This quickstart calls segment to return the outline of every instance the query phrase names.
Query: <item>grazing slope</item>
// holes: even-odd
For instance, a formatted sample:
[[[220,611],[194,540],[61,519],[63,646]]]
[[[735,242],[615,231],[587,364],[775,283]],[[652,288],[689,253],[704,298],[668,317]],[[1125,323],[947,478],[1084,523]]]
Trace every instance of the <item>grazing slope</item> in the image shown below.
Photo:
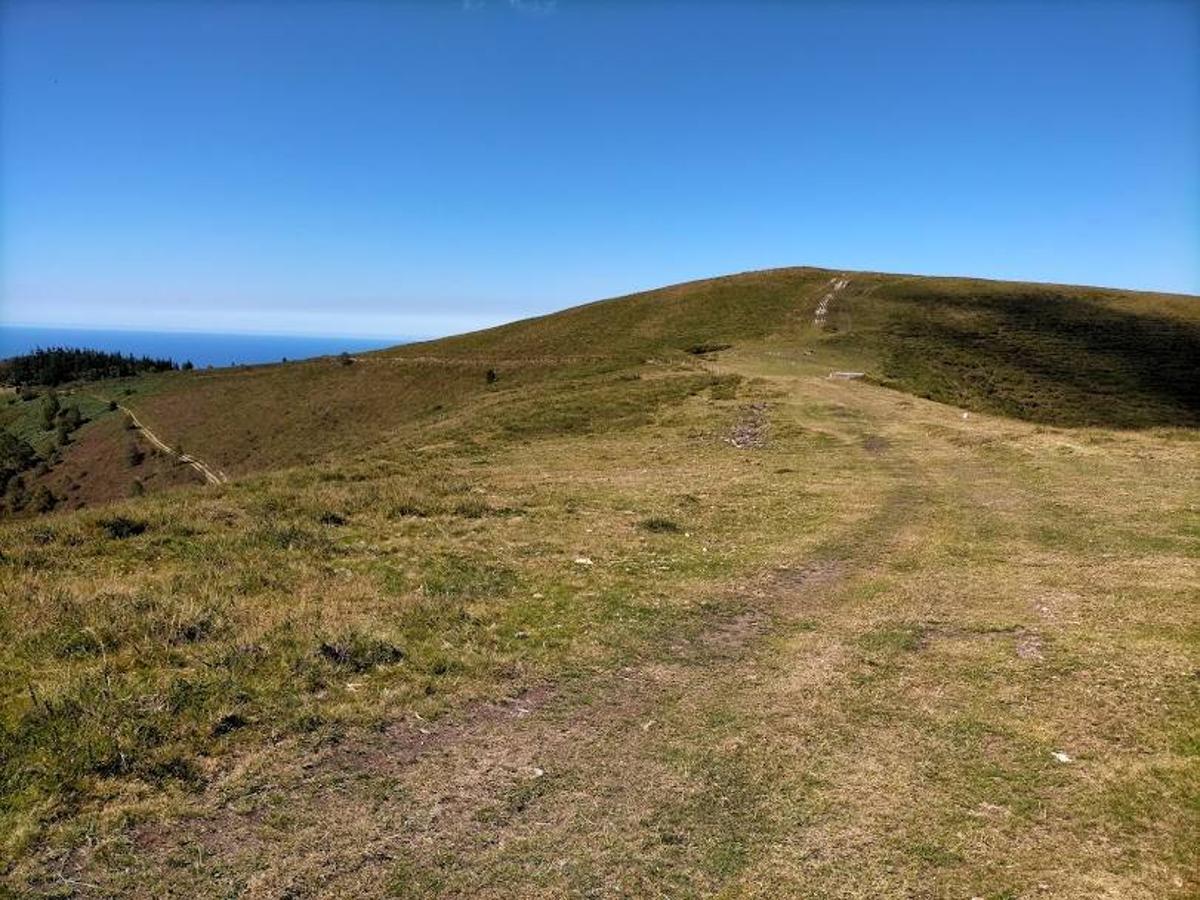
[[[0,526],[0,894],[58,896],[902,896],[1191,897],[1200,890],[1194,799],[1200,795],[1195,587],[1200,578],[1196,299],[1100,290],[792,269],[679,285],[474,334],[364,356],[230,371],[161,374],[62,392],[88,416],[52,473],[128,432],[100,398],[120,398],[155,432],[234,478]],[[29,401],[13,400],[8,422],[45,441]],[[829,380],[831,369],[865,371],[866,381]]]
[[[711,279],[604,301],[480,332],[363,355],[350,365],[331,359],[240,369],[150,376],[100,388],[105,396],[122,397],[147,423],[218,469],[233,474],[314,462],[330,453],[444,428],[445,421],[489,398],[493,408],[529,400],[536,392],[578,393],[583,416],[537,424],[524,411],[508,418],[523,428],[606,427],[605,402],[586,393],[606,393],[605,380],[654,360],[662,373],[695,364],[686,351],[730,345],[798,355],[818,369],[854,368],[880,384],[967,409],[1057,425],[1132,428],[1200,425],[1200,300],[1190,297],[1079,287],[829,271],[797,267]],[[495,385],[484,380],[488,368],[500,375]],[[690,390],[681,380],[670,395]]]

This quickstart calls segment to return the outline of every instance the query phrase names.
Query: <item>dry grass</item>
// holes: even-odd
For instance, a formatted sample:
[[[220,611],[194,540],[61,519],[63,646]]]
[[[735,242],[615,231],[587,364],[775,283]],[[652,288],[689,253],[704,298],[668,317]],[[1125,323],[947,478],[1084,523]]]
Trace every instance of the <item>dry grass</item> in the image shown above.
[[[342,458],[452,422],[468,423],[458,437],[474,439],[480,411],[492,411],[489,424],[527,433],[605,428],[645,421],[646,393],[654,390],[653,374],[692,368],[696,349],[759,346],[821,368],[862,370],[874,381],[940,402],[1052,424],[1133,427],[1200,425],[1200,301],[1189,297],[1076,287],[848,272],[821,328],[813,324],[813,311],[837,272],[796,267],[704,280],[587,305],[467,335],[361,355],[349,366],[334,358],[265,366],[144,376],[97,387],[135,409],[151,429],[231,475],[318,462],[332,453]]]
[[[480,386],[438,415],[325,462],[94,511],[8,525],[0,532],[3,659],[5,879],[15,893],[97,896],[706,896],[1189,897],[1200,891],[1194,840],[1199,792],[1196,591],[1200,578],[1195,431],[1062,429],[973,414],[868,384],[825,380],[829,360],[767,335],[722,352],[716,362],[693,358],[536,376],[538,391]],[[741,449],[728,442],[753,407],[771,439]],[[114,539],[104,523],[118,513],[147,524],[144,533]]]

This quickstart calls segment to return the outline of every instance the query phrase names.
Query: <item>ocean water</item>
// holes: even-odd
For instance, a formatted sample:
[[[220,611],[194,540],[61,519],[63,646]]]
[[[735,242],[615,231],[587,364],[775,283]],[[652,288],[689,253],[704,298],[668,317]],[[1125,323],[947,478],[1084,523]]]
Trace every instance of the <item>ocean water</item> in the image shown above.
[[[168,357],[179,363],[190,361],[197,367],[216,367],[295,360],[344,352],[351,353],[396,346],[412,339],[389,337],[374,339],[338,337],[133,331],[0,325],[0,359],[24,353],[39,347],[70,346],[159,358]]]

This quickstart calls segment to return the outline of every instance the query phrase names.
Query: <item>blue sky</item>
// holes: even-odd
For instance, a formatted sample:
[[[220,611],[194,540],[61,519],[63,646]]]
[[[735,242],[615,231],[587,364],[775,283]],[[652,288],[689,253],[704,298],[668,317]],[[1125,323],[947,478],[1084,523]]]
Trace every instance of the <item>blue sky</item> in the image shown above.
[[[0,52],[0,317],[6,322],[226,331],[406,336],[455,332],[631,291],[714,274],[791,265],[1048,280],[1200,293],[1200,6],[1194,3],[660,3],[559,1],[199,3],[4,3]]]

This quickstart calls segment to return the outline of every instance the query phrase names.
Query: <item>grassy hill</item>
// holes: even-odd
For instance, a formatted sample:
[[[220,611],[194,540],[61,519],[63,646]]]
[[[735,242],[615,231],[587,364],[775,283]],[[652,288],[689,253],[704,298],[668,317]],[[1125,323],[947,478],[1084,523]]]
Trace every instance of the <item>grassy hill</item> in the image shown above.
[[[1196,479],[1198,299],[1082,288],[791,269],[712,279],[599,303],[482,332],[360,356],[211,372],[165,373],[62,390],[88,414],[49,475],[77,484],[104,459],[89,508],[0,523],[0,895],[127,896],[455,896],[702,895],[1184,897],[1197,893],[1194,800],[1200,794],[1194,610],[1200,551]],[[228,483],[152,489],[196,476],[168,454],[122,463],[133,435],[108,399],[127,405],[160,438],[233,477]],[[5,423],[40,442],[36,403],[12,398]],[[150,464],[145,496],[119,497]],[[866,381],[829,380],[832,369],[865,371]]]
[[[229,474],[316,462],[332,451],[350,451],[383,441],[419,441],[426,428],[439,435],[464,421],[466,441],[484,424],[530,434],[643,421],[642,411],[694,391],[706,366],[687,351],[724,346],[797,356],[814,370],[856,369],[878,384],[963,408],[1056,425],[1132,428],[1200,425],[1200,299],[1094,288],[846,272],[847,285],[833,296],[823,323],[814,325],[815,310],[839,273],[800,267],[710,279],[595,303],[479,332],[363,355],[350,365],[331,359],[227,370],[153,375],[96,387],[97,395],[120,397],[156,430]],[[544,391],[558,397],[547,419],[528,407]],[[652,374],[653,382],[636,383],[632,376]],[[489,368],[499,376],[493,385],[484,378]]]

